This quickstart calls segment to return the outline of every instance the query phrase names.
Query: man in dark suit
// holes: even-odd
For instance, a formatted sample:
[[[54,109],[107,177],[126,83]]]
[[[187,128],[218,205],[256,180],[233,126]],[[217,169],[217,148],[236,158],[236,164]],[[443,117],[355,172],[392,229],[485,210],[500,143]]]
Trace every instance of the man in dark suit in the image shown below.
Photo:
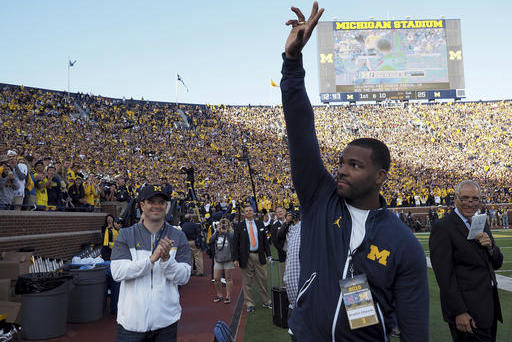
[[[503,256],[495,242],[488,226],[472,240],[467,239],[472,217],[481,207],[481,190],[479,184],[473,181],[463,181],[457,186],[455,196],[455,210],[434,223],[429,242],[431,261],[440,290],[441,307],[444,319],[449,325],[453,341],[496,341],[497,320],[502,321],[501,309],[498,294],[496,277],[494,271],[502,266]]]
[[[285,268],[286,254],[287,247],[286,240],[286,235],[284,239],[278,239],[278,233],[281,228],[285,222],[286,218],[286,211],[281,207],[276,207],[276,220],[270,224],[271,239],[272,243],[276,248],[278,252],[279,263],[280,277],[283,277]]]
[[[249,205],[245,205],[244,210],[245,220],[242,220],[236,227],[233,239],[233,252],[234,266],[242,268],[242,276],[245,304],[247,307],[247,312],[252,312],[255,310],[254,301],[252,295],[253,288],[256,284],[259,293],[263,301],[263,306],[267,308],[271,308],[271,301],[267,286],[267,275],[265,266],[267,257],[271,256],[265,228],[262,222],[255,220],[255,214],[253,208]]]

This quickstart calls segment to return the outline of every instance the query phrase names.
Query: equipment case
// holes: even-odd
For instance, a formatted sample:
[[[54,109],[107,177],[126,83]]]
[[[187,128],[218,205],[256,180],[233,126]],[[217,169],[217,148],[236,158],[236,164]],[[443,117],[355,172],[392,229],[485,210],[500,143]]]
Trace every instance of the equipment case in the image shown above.
[[[279,270],[279,261],[270,260],[270,272],[272,292],[272,311],[273,323],[277,326],[283,328],[288,328],[287,319],[288,321],[288,309],[289,303],[285,287],[284,286],[280,286],[282,282],[282,276]],[[275,279],[274,272],[277,272],[277,284],[275,283]]]

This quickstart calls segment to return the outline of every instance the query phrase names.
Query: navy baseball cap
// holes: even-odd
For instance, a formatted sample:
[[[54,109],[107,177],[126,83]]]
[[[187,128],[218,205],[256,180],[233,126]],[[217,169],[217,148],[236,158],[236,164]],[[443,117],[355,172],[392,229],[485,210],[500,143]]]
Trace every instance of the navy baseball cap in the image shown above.
[[[140,191],[138,197],[138,201],[143,201],[151,198],[158,195],[163,197],[166,201],[170,200],[169,196],[165,193],[160,185],[147,184],[143,186],[143,187]]]

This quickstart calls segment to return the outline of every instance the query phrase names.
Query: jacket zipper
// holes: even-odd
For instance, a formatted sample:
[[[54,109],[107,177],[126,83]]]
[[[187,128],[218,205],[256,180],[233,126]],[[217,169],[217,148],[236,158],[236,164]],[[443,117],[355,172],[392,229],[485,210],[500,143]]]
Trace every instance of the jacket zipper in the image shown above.
[[[317,275],[317,273],[315,272],[313,273],[312,273],[309,279],[304,283],[299,292],[297,297],[296,301],[297,305],[299,301],[302,296],[313,282]]]
[[[151,276],[150,281],[151,289],[153,289],[153,263],[151,266]],[[155,236],[153,233],[151,236],[151,249],[153,252],[155,240]]]
[[[341,290],[339,296],[336,310],[335,315],[332,326],[331,334],[332,338],[332,342],[335,342],[335,334],[336,324],[338,319],[339,313],[343,299]],[[349,254],[346,261],[343,272],[342,279],[346,279],[350,262],[352,259],[352,255]],[[383,317],[379,306],[376,302],[384,333],[384,342],[387,342],[386,329],[385,329]],[[361,245],[363,245],[364,241],[368,238],[368,234],[367,225],[365,223],[365,236],[363,240],[359,246],[355,249],[353,253],[356,253]],[[373,221],[372,225],[375,221],[376,214],[372,216]],[[369,214],[367,218],[367,224],[368,222],[368,218],[371,218]]]
[[[340,295],[339,295],[335,314],[331,330],[332,341],[335,342],[335,333],[336,325],[343,300],[343,295],[341,289],[340,291]],[[343,280],[346,279],[350,262],[352,258],[353,257],[349,254],[346,260],[342,277]]]
[[[384,337],[384,342],[387,342],[388,340],[385,326],[384,319],[379,303],[376,300],[375,302],[378,312],[380,319],[381,324],[383,329]]]
[[[339,296],[336,310],[335,315],[332,326],[331,334],[332,338],[332,342],[335,342],[335,331],[339,313],[343,299],[342,301],[342,293],[340,290],[340,296]],[[375,301],[375,302],[378,312],[380,318],[380,322],[382,326],[384,335],[384,342],[388,342],[386,331],[384,320],[379,304]],[[347,258],[344,268],[342,279],[346,279],[350,262],[352,258],[351,254]],[[356,250],[354,251],[357,251],[357,247]]]

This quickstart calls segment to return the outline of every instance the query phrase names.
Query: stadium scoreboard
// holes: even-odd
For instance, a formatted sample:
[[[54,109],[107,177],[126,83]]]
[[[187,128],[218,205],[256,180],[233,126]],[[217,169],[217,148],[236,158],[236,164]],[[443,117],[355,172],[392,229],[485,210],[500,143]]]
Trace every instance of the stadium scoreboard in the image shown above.
[[[338,21],[320,22],[317,29],[318,39],[318,52],[320,87],[320,98],[322,102],[345,102],[399,100],[431,100],[447,98],[465,98],[465,93],[460,19],[431,19],[409,20]]]

